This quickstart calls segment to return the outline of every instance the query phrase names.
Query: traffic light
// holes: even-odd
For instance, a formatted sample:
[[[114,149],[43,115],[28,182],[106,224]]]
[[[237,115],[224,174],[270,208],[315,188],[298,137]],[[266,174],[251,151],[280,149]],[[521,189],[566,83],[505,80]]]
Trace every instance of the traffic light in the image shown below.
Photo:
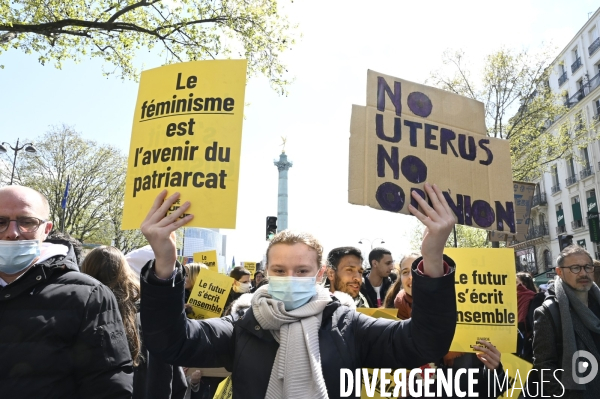
[[[573,236],[572,235],[568,235],[560,234],[559,236],[558,234],[559,246],[560,251],[561,251],[565,248],[571,245],[573,245],[572,238],[573,240]]]
[[[273,238],[273,237],[277,232],[277,217],[272,216],[268,216],[266,219],[266,240],[269,240]]]

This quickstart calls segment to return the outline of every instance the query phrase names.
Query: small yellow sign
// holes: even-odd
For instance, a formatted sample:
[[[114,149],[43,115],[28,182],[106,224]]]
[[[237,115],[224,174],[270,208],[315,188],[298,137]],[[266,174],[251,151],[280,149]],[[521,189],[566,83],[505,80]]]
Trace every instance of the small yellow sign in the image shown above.
[[[233,388],[232,383],[231,376],[229,376],[221,382],[218,386],[214,396],[213,399],[231,399],[233,394]]]
[[[188,317],[198,319],[204,319],[216,317],[220,317],[222,313],[234,279],[211,270],[204,270],[197,278],[187,303],[192,307],[193,312]]]
[[[525,387],[529,371],[532,369],[533,365],[525,360],[522,359],[515,355],[508,353],[502,353],[501,358],[501,362],[504,368],[504,370],[508,378],[508,385],[511,389],[507,389],[501,397],[504,398],[513,398],[517,399],[523,391],[522,387]],[[505,384],[502,380],[499,384]]]
[[[249,278],[253,279],[254,277],[255,271],[256,273],[257,263],[255,262],[242,262],[242,266],[246,268],[251,273],[251,277]]]
[[[169,211],[173,211],[186,201],[191,201],[191,206],[187,212],[196,216],[187,226],[192,227],[235,228],[243,114],[247,61],[243,60],[221,60],[217,61],[198,61],[174,64],[142,72],[135,111],[129,153],[122,225],[122,229],[138,229],[157,194],[165,189],[170,193],[181,192],[180,200]]]
[[[444,252],[456,262],[455,281],[456,285],[457,315],[457,325],[455,335],[450,350],[456,352],[472,352],[472,347],[478,339],[484,339],[496,346],[501,353],[514,353],[516,349],[518,315],[517,307],[515,262],[513,249],[467,248],[445,248]]]
[[[193,258],[194,262],[198,263],[202,263],[206,265],[211,271],[219,272],[218,263],[218,259],[216,250],[211,250],[209,251],[197,252],[193,254]]]

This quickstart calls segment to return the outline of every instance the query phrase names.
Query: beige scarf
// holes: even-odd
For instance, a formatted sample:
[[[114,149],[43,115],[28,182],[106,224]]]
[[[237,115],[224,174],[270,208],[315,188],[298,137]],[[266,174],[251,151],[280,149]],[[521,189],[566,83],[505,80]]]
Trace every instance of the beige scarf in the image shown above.
[[[271,298],[268,292],[268,286],[263,286],[256,291],[252,299],[252,308],[256,319],[263,329],[270,331],[279,344],[279,346],[272,369],[265,399],[301,399],[305,398],[328,399],[328,395],[322,371],[319,343],[319,330],[322,320],[322,313],[325,307],[331,300],[329,292],[322,287],[317,286],[317,294],[306,304],[294,310],[286,311],[283,302]]]

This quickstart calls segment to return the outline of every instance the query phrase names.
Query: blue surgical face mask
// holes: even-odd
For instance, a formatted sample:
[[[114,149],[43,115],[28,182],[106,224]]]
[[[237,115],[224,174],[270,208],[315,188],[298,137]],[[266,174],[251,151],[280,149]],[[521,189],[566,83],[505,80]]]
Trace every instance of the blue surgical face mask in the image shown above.
[[[18,273],[28,267],[40,254],[40,244],[39,240],[18,240],[14,241],[0,240],[0,272],[10,275]]]
[[[316,293],[316,275],[312,277],[273,276],[269,276],[268,292],[274,299],[282,301],[286,310],[292,310],[300,307],[309,302],[309,301]]]

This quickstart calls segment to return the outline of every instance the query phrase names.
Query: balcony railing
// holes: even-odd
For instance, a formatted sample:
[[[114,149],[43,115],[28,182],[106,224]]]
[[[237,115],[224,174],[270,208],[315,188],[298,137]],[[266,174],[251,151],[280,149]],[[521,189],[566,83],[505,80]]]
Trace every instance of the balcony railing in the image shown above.
[[[567,71],[566,71],[558,78],[558,82],[559,86],[562,86],[568,79],[567,75]]]
[[[547,205],[546,193],[538,193],[534,195],[532,203],[532,206]]]
[[[570,107],[574,106],[576,104],[584,98],[588,92],[587,87],[588,86],[584,85],[573,95],[565,100],[565,106]]]
[[[527,236],[526,234],[526,239],[530,240],[531,239],[537,238],[550,235],[549,234],[549,229],[547,224],[542,224],[544,225],[531,225],[529,229]]]
[[[566,179],[566,185],[567,187],[574,184],[578,181],[576,175],[572,175]]]
[[[582,66],[581,57],[578,57],[575,62],[571,65],[571,69],[572,73],[574,73]]]
[[[591,164],[580,171],[580,179],[582,180],[592,175],[594,171],[593,172],[593,167]]]
[[[566,226],[557,226],[556,228],[556,232],[557,234],[561,234],[566,233]]]
[[[551,193],[554,194],[560,191],[561,191],[560,185],[558,184],[556,185],[551,187]]]
[[[573,230],[583,228],[585,225],[584,220],[575,220],[571,222],[571,225]]]
[[[595,76],[588,80],[588,81],[586,84],[588,87],[590,92],[600,85],[600,73],[599,73],[595,75]]]
[[[596,38],[592,44],[588,47],[589,55],[590,56],[596,52],[600,46],[600,37],[598,38]]]

